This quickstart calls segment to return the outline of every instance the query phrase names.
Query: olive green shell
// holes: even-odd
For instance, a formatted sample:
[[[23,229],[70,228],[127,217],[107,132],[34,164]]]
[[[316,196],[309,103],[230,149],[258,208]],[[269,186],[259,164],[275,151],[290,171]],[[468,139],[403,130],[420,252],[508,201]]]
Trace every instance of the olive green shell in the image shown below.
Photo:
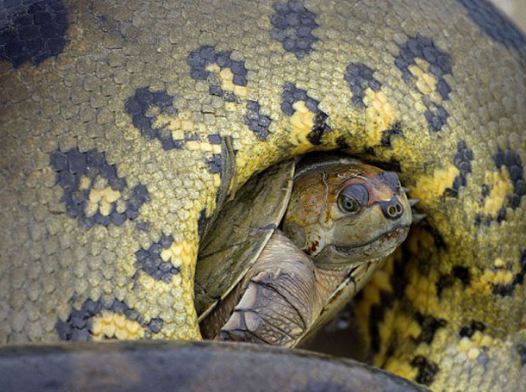
[[[241,189],[224,207],[219,214],[214,224],[207,232],[200,248],[196,270],[195,285],[195,302],[200,321],[211,311],[220,300],[225,298],[239,282],[248,270],[255,262],[281,220],[286,210],[291,195],[295,165],[293,160],[282,163],[252,177]]]

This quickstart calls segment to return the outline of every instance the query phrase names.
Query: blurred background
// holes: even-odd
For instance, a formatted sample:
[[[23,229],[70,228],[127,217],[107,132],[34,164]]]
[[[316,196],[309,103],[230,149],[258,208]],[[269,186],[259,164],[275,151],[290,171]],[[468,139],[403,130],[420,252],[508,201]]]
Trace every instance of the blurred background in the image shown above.
[[[495,5],[512,19],[515,23],[518,26],[524,31],[526,32],[526,0],[491,0]]]

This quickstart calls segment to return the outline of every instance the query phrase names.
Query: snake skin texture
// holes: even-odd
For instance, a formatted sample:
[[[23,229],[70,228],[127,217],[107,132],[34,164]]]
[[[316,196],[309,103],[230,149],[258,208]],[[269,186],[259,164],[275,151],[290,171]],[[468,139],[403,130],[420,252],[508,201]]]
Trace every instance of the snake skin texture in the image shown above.
[[[526,197],[526,38],[484,0],[311,1],[285,0],[249,2],[237,1],[0,1],[0,10],[0,343],[116,339],[199,339],[193,281],[200,231],[214,212],[222,171],[222,139],[232,137],[238,187],[256,172],[282,160],[314,150],[337,149],[396,168],[411,197],[420,199],[419,210],[427,215],[426,222],[415,227],[399,255],[374,277],[356,305],[357,320],[365,334],[364,347],[372,363],[436,390],[519,390],[526,385]]]

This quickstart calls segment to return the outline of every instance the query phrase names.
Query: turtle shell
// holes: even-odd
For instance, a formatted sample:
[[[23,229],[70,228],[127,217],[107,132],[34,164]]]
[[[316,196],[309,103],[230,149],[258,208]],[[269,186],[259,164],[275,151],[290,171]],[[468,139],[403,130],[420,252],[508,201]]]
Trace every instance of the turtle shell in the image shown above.
[[[206,233],[201,244],[196,268],[195,285],[195,303],[199,321],[205,318],[216,306],[223,299],[233,290],[257,259],[273,233],[278,226],[284,215],[290,199],[292,189],[295,166],[295,162],[291,160],[273,166],[253,177],[239,190],[234,199],[226,203],[219,213],[213,225]]]

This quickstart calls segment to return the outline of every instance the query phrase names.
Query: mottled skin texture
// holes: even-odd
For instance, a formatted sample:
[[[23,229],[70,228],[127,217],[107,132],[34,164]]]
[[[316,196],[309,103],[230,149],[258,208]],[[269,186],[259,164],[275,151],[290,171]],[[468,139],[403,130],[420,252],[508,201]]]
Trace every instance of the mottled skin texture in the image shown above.
[[[35,346],[15,345],[0,347],[0,374],[3,392],[33,391],[46,392],[92,391],[107,392],[121,391],[138,392],[153,390],[167,391],[171,390],[220,392],[236,390],[262,392],[274,391],[293,392],[303,391],[308,392],[329,391],[348,392],[379,391],[400,392],[423,392],[428,390],[386,372],[349,359],[336,359],[305,351],[292,351],[277,347],[209,342],[175,342],[144,341],[140,342],[123,342],[96,345],[87,343],[60,344]]]
[[[526,39],[483,1],[327,1],[239,3],[67,1],[54,0],[16,8],[6,5],[0,15],[0,132],[0,341],[4,343],[85,339],[116,338],[199,339],[193,300],[193,280],[200,225],[213,212],[220,179],[220,136],[233,136],[239,186],[254,173],[278,161],[310,150],[342,148],[378,162],[395,163],[412,197],[421,198],[420,209],[428,215],[427,224],[411,232],[402,262],[392,264],[364,296],[362,317],[374,363],[438,390],[516,390],[525,383],[526,217],[524,163],[526,159]]]

